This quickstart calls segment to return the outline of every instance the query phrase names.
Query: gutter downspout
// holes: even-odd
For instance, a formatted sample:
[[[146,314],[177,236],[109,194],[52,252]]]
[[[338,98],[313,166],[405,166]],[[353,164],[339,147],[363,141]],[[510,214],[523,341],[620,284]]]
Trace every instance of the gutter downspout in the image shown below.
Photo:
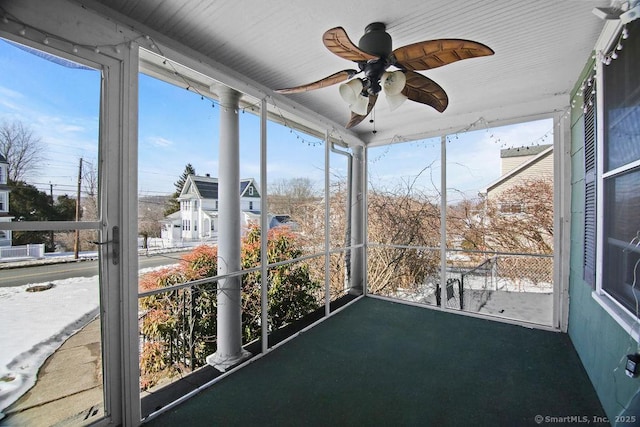
[[[352,178],[353,156],[350,152],[340,150],[335,147],[335,143],[331,143],[330,148],[331,152],[342,155],[347,157],[348,164],[347,173],[347,189],[346,212],[346,221],[347,225],[345,233],[345,247],[351,246],[351,236],[352,214]],[[351,267],[352,253],[353,249],[352,249],[345,252],[345,266],[346,270],[345,281],[345,290],[350,290],[351,276]]]

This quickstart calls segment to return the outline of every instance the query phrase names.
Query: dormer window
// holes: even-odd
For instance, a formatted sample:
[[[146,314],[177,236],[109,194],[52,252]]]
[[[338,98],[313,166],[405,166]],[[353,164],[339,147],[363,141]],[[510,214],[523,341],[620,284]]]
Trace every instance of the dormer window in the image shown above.
[[[253,186],[250,186],[248,190],[249,195],[252,196],[254,195],[254,190]]]

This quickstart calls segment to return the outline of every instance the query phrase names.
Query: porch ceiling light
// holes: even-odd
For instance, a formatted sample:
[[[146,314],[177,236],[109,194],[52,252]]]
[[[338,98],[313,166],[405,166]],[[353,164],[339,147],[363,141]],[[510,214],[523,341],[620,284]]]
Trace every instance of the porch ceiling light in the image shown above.
[[[409,98],[401,92],[406,84],[406,76],[404,72],[400,71],[395,71],[393,72],[385,72],[382,77],[382,86],[386,99],[391,111],[394,111]]]
[[[362,80],[358,78],[359,79],[353,79],[339,86],[339,92],[343,100],[348,104],[351,111],[356,114],[361,115],[367,115],[368,97],[362,95],[363,88],[364,86]]]

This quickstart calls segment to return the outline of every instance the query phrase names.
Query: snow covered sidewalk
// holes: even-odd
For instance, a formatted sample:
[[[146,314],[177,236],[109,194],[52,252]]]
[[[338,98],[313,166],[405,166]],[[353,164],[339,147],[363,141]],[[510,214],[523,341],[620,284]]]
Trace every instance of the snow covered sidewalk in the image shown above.
[[[50,282],[55,286],[49,289],[38,292],[27,292],[29,285],[14,287],[0,288],[0,418],[2,418],[1,411],[15,401],[35,384],[38,371],[43,362],[72,335],[97,316],[99,309],[99,295],[98,276],[74,278]]]

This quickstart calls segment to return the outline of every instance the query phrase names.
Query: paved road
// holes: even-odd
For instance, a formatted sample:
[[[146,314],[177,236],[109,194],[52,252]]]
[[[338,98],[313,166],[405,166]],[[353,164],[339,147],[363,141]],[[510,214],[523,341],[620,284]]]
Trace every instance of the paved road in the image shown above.
[[[97,261],[82,261],[80,262],[70,262],[58,264],[52,264],[32,266],[28,266],[17,268],[0,270],[0,287],[6,287],[17,286],[34,283],[41,283],[64,279],[72,277],[90,277],[98,274],[98,265]],[[165,265],[174,264],[185,252],[173,252],[175,253],[157,254],[139,257],[139,268],[141,269]]]

